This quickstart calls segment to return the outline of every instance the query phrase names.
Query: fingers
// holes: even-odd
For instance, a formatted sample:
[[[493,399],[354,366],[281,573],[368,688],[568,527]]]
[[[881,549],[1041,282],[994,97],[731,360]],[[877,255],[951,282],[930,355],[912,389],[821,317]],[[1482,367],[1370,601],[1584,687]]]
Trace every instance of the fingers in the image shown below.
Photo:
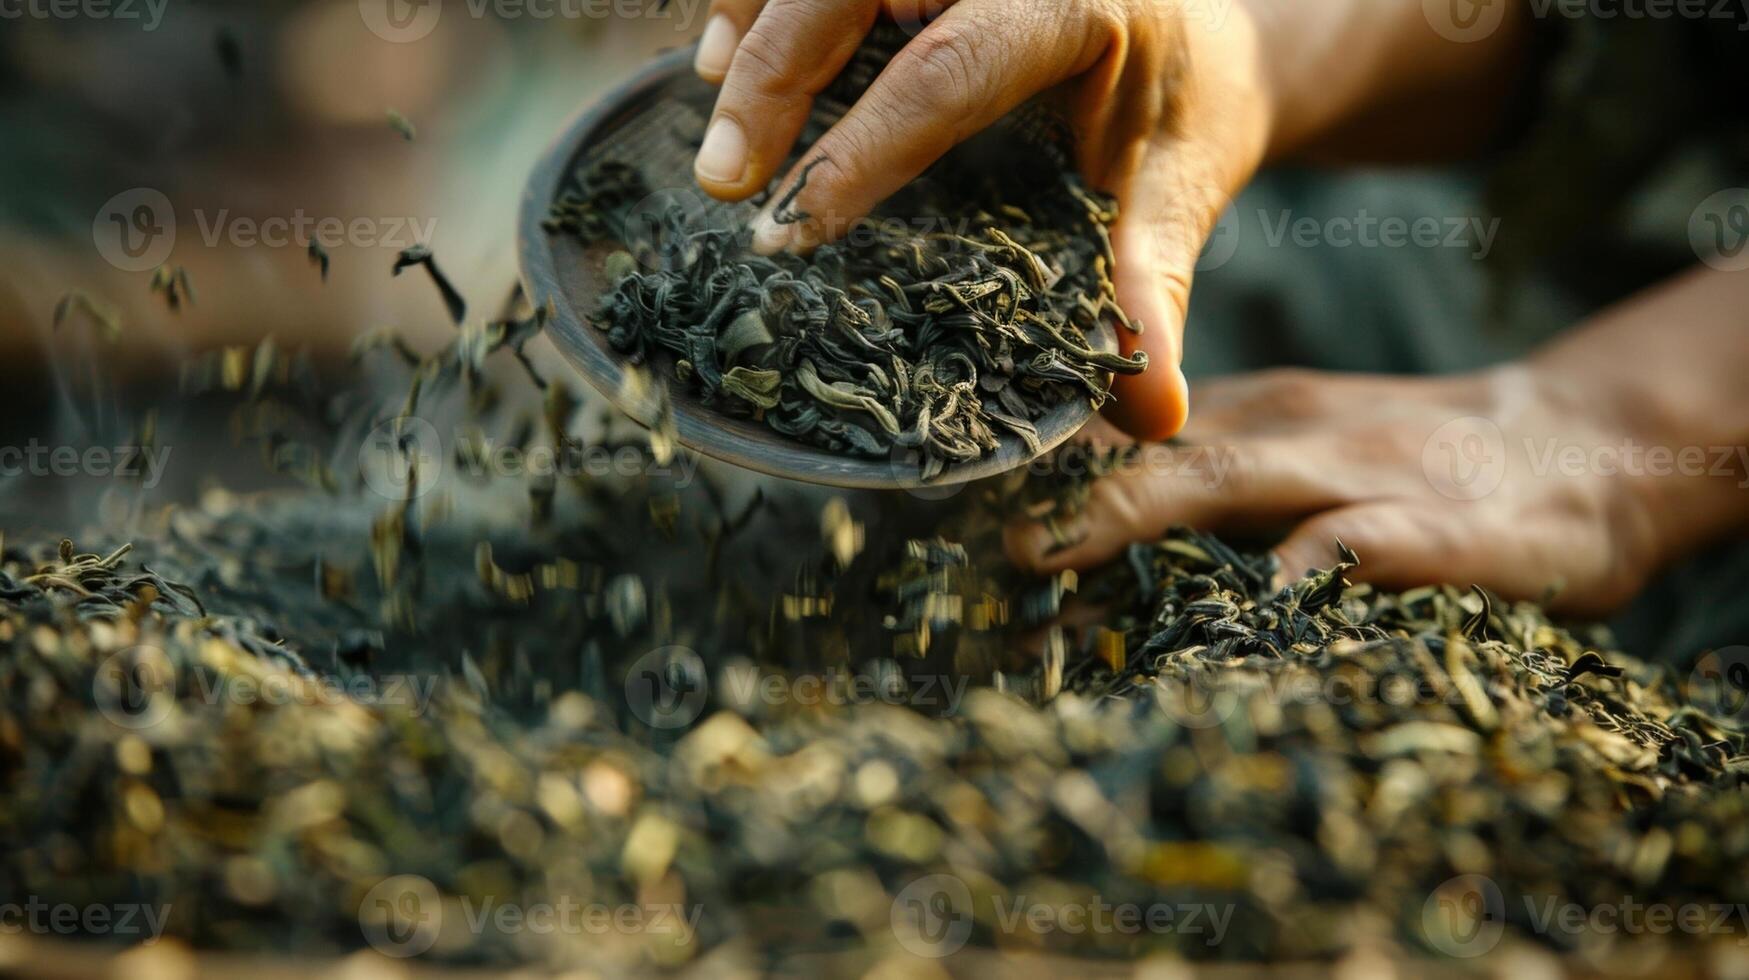
[[[763,252],[809,248],[836,237],[964,139],[991,124],[1031,96],[1086,69],[1097,60],[1103,43],[1086,24],[1085,4],[1041,5],[1029,0],[990,0],[952,5],[900,51],[862,97],[781,183],[779,200],[794,193],[784,216],[769,207],[754,224],[754,248]],[[804,171],[808,177],[797,192],[797,184]]]
[[[725,200],[741,200],[763,189],[787,157],[803,127],[814,98],[844,68],[868,32],[880,8],[880,0],[769,0],[740,40],[722,82],[718,100],[695,163],[695,176],[705,192]]]
[[[1157,539],[1175,525],[1232,529],[1272,528],[1316,510],[1345,503],[1351,491],[1334,484],[1320,461],[1326,457],[1298,443],[1275,442],[1193,447],[1147,446],[1127,470],[1096,481],[1084,513],[1059,525],[1026,521],[1005,528],[1005,544],[1013,562],[1038,573],[1094,566],[1116,557],[1132,542]]]
[[[710,16],[697,48],[694,65],[695,71],[704,80],[713,84],[719,84],[726,75],[741,40],[754,23],[766,0],[713,0],[710,7]]]

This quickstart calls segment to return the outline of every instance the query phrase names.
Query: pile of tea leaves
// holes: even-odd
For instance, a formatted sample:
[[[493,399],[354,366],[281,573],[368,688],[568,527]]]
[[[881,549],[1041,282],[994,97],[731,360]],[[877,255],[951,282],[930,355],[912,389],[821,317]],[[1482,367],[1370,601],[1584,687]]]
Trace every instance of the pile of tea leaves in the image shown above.
[[[1019,124],[954,152],[865,218],[837,230],[843,238],[804,257],[786,253],[762,257],[751,250],[745,210],[703,205],[696,190],[652,189],[636,163],[597,153],[585,162],[555,205],[547,228],[590,244],[611,243],[600,274],[607,291],[593,317],[613,348],[637,363],[660,364],[705,406],[736,418],[759,420],[785,436],[841,455],[882,458],[918,453],[925,479],[992,454],[1008,439],[1040,454],[1039,421],[1076,399],[1100,408],[1111,396],[1111,374],[1136,374],[1147,368],[1146,354],[1125,357],[1104,350],[1092,337],[1139,329],[1116,304],[1109,227],[1117,218],[1115,201],[1088,189],[1064,167],[1060,135],[1041,123],[1028,130],[1040,144],[1031,146],[1015,134]],[[820,101],[823,107],[848,104],[877,67],[878,51],[867,51]],[[778,222],[806,220],[792,204],[820,159],[803,150],[800,174],[772,205]],[[802,140],[807,145],[834,117],[822,107]],[[990,144],[1004,138],[1013,142],[996,166]]]
[[[981,493],[942,532],[883,549],[841,500],[822,510],[822,543],[791,584],[760,595],[721,582],[718,604],[672,602],[661,579],[613,569],[530,572],[532,595],[507,594],[500,569],[415,611],[441,630],[385,631],[363,648],[299,646],[320,630],[236,613],[310,579],[272,529],[309,518],[295,499],[219,497],[163,517],[174,525],[133,551],[84,552],[69,543],[7,541],[0,577],[0,892],[80,905],[138,903],[161,910],[166,933],[202,947],[315,953],[371,946],[392,955],[610,969],[704,963],[765,967],[833,954],[859,969],[969,948],[1087,956],[1298,959],[1367,950],[1468,958],[1527,937],[1603,965],[1627,948],[1676,957],[1665,936],[1551,926],[1541,909],[1647,903],[1734,909],[1749,871],[1749,766],[1743,732],[1686,699],[1674,679],[1554,625],[1534,607],[1444,587],[1390,595],[1345,580],[1353,559],[1275,591],[1270,560],[1185,531],[1137,548],[1113,567],[1015,590],[978,530],[992,502]],[[1052,613],[1071,588],[1108,609],[1083,643],[1054,628],[1042,659],[1022,652],[1019,623]],[[734,607],[764,613],[764,645],[709,628]],[[429,519],[425,589],[460,576]],[[427,674],[386,671],[385,644],[443,665]],[[1140,909],[1147,927],[1086,927],[1096,910]],[[500,914],[559,909],[556,928],[535,930]],[[781,662],[797,631],[815,642],[810,663]],[[531,700],[505,695],[529,676],[550,676]],[[595,624],[555,647],[554,621]],[[915,673],[942,658],[985,668]],[[1707,930],[1728,953],[1742,934]],[[850,638],[877,621],[873,648]]]

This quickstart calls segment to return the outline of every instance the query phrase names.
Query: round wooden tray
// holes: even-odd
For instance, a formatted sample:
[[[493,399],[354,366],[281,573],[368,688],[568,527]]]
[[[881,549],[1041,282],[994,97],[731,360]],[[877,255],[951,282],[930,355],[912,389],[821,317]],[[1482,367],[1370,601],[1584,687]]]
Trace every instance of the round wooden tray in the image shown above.
[[[551,234],[542,227],[552,206],[581,162],[600,157],[635,163],[655,190],[695,196],[701,207],[722,210],[743,221],[754,213],[750,205],[726,205],[706,200],[691,179],[692,146],[714,104],[715,89],[693,75],[691,48],[667,53],[576,117],[542,158],[527,183],[519,218],[519,257],[524,286],[536,308],[550,305],[549,333],[562,353],[603,396],[641,425],[654,425],[655,402],[626,397],[624,384],[626,356],[611,348],[604,332],[587,322],[605,288],[603,264],[614,244],[585,245],[569,234]],[[951,466],[926,484],[917,451],[897,448],[891,459],[870,459],[832,453],[792,440],[756,422],[724,415],[704,405],[680,384],[669,384],[679,442],[700,453],[773,476],[848,488],[912,488],[951,485],[1006,472],[1035,458],[1020,438],[1004,433],[999,450],[979,460]],[[1077,399],[1058,406],[1036,422],[1043,450],[1049,452],[1081,428],[1095,414],[1087,400]],[[1116,351],[1116,338],[1108,325],[1088,340],[1097,349]],[[651,366],[666,378],[670,365]]]

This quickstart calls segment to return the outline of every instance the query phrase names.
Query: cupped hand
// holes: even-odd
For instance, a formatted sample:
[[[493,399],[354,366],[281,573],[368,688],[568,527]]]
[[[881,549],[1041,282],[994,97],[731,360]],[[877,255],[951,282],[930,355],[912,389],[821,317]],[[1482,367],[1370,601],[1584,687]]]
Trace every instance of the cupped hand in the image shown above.
[[[1115,557],[1131,542],[1155,540],[1174,524],[1251,534],[1291,529],[1277,549],[1284,582],[1334,562],[1338,538],[1362,559],[1353,576],[1396,589],[1443,582],[1480,584],[1510,598],[1544,598],[1552,590],[1555,609],[1601,615],[1630,600],[1664,558],[1645,484],[1619,462],[1618,448],[1635,446],[1635,435],[1604,412],[1593,394],[1547,383],[1528,368],[1512,367],[1478,375],[1432,379],[1345,375],[1297,370],[1273,371],[1198,385],[1198,414],[1173,446],[1146,446],[1130,467],[1095,484],[1085,513],[1057,528],[1025,522],[1008,528],[1008,549],[1016,562],[1041,572],[1095,565]]]
[[[1258,33],[1241,3],[1210,17],[1216,7],[1132,0],[714,0],[695,67],[722,88],[694,168],[704,190],[724,200],[743,200],[767,188],[794,148],[815,96],[842,70],[880,15],[923,25],[863,96],[777,186],[793,191],[802,165],[812,167],[791,208],[809,217],[790,224],[775,222],[769,207],[754,223],[754,247],[767,252],[811,247],[836,236],[952,148],[1034,95],[1060,85],[1077,138],[1078,164],[1091,183],[1117,196],[1122,214],[1113,232],[1118,300],[1145,331],[1122,337],[1125,355],[1145,349],[1153,366],[1141,376],[1117,379],[1107,416],[1133,436],[1159,440],[1180,430],[1188,412],[1188,391],[1179,366],[1193,271],[1201,248],[1232,195],[1252,176],[1266,152],[1271,112]]]

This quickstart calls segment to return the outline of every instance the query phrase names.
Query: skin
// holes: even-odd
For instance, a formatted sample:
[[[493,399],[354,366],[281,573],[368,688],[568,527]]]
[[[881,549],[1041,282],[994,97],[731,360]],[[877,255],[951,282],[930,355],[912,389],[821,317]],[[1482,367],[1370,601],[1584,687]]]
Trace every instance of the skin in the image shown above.
[[[1738,461],[1686,475],[1650,476],[1645,466],[1584,465],[1576,476],[1532,464],[1551,438],[1562,451],[1600,460],[1621,446],[1731,448],[1749,443],[1749,419],[1732,405],[1749,356],[1737,333],[1749,290],[1746,276],[1699,271],[1610,311],[1525,363],[1452,379],[1362,377],[1282,370],[1199,385],[1195,419],[1180,362],[1195,261],[1225,206],[1262,165],[1285,158],[1331,162],[1451,158],[1486,140],[1525,60],[1528,12],[1513,3],[1487,36],[1459,43],[1434,30],[1421,0],[1236,0],[1232,3],[1094,0],[715,0],[696,67],[722,90],[695,171],[702,188],[723,200],[744,200],[768,186],[793,147],[813,98],[844,65],[879,15],[912,25],[916,35],[805,162],[819,162],[794,204],[811,219],[781,226],[766,211],[753,225],[756,249],[806,249],[834,237],[963,139],[1039,92],[1059,101],[1078,135],[1079,164],[1089,181],[1118,196],[1123,214],[1113,234],[1119,302],[1147,329],[1125,344],[1149,352],[1150,371],[1117,381],[1104,439],[1181,440],[1149,451],[1155,462],[1099,483],[1082,521],[1066,530],[1017,525],[1007,535],[1014,559],[1039,570],[1095,564],[1176,524],[1243,530],[1291,529],[1278,551],[1287,573],[1330,562],[1337,536],[1362,555],[1361,576],[1393,587],[1449,580],[1475,581],[1511,597],[1548,598],[1565,610],[1600,614],[1629,599],[1652,570],[1749,518]],[[1442,454],[1477,445],[1456,420],[1484,418],[1506,458],[1498,488],[1470,500],[1437,479]],[[1197,471],[1190,457],[1228,461],[1221,475]],[[1646,379],[1683,378],[1679,391]]]

